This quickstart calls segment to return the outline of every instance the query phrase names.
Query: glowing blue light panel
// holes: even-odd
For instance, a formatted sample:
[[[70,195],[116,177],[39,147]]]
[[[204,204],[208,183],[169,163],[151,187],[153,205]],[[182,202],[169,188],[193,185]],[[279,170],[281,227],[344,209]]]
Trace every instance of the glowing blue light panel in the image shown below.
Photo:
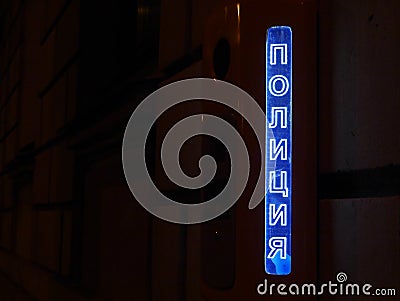
[[[270,27],[267,33],[266,52],[266,125],[267,129],[266,146],[266,169],[265,242],[265,270],[268,274],[279,275],[288,275],[291,271],[291,232],[292,208],[291,203],[292,171],[292,32],[290,27],[284,26]],[[275,166],[274,170],[270,166]]]

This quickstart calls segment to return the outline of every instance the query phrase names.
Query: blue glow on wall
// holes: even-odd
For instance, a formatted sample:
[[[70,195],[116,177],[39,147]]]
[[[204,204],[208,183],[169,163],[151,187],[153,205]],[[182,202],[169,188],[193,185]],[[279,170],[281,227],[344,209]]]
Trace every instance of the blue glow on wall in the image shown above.
[[[290,27],[286,26],[270,27],[267,33],[266,50],[266,125],[267,129],[266,146],[266,169],[265,244],[265,270],[268,274],[279,275],[288,275],[291,271],[291,232],[292,210],[291,202],[292,188],[292,32]],[[275,165],[274,169],[269,168]]]

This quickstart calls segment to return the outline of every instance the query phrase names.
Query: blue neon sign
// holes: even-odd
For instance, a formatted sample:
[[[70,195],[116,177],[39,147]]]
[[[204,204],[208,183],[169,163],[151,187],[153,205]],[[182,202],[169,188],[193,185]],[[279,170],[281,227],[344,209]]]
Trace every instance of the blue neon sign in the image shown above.
[[[267,34],[266,51],[266,125],[267,129],[266,146],[266,166],[265,239],[265,270],[268,274],[279,275],[288,275],[291,271],[291,227],[292,213],[291,198],[292,176],[292,32],[290,27],[286,26],[270,27]],[[270,166],[276,166],[272,170]],[[268,135],[271,131],[273,135]]]

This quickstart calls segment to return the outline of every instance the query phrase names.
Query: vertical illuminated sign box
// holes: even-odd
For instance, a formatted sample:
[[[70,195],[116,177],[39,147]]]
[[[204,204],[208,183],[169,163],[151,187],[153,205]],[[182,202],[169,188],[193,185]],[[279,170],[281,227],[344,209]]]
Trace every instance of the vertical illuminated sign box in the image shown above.
[[[266,125],[267,129],[266,144],[266,181],[265,230],[265,270],[268,274],[279,275],[288,275],[291,271],[291,228],[292,212],[291,208],[292,154],[292,32],[290,27],[284,26],[270,27],[267,33],[266,50]]]

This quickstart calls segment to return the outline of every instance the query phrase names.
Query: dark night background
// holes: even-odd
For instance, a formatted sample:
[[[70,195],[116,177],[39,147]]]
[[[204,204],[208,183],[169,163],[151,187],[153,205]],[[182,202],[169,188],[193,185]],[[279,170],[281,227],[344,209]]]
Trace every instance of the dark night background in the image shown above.
[[[72,0],[0,0],[0,301],[139,300],[198,301],[283,299],[278,297],[255,296],[256,287],[266,276],[262,270],[262,208],[252,213],[246,209],[246,196],[231,210],[214,221],[200,225],[184,226],[167,223],[152,216],[135,201],[124,179],[121,161],[122,138],[126,124],[136,105],[159,87],[179,79],[194,77],[216,77],[230,81],[244,88],[252,86],[249,82],[264,84],[262,76],[242,80],[236,74],[247,72],[244,61],[258,58],[248,50],[258,48],[248,24],[257,24],[256,11],[265,11],[273,20],[275,12],[269,5],[276,6],[287,1],[247,0],[239,1],[242,12],[241,44],[217,47],[220,40],[230,42],[236,29],[228,27],[239,2],[224,0],[121,0],[116,1]],[[294,274],[281,281],[299,283],[333,280],[339,271],[345,271],[352,282],[368,282],[377,287],[397,288],[397,296],[384,299],[400,301],[400,81],[400,1],[390,0],[306,0],[311,13],[303,15],[301,10],[288,12],[312,28],[309,35],[312,56],[308,72],[297,72],[296,82],[316,82],[310,85],[315,100],[306,101],[307,108],[293,110],[298,117],[295,128],[304,140],[295,143],[313,149],[313,158],[306,157],[294,180],[300,192],[298,211],[311,210],[306,219],[299,218],[295,248],[298,252]],[[216,180],[208,189],[196,191],[179,190],[166,180],[159,163],[159,150],[163,135],[178,120],[193,113],[208,112],[223,116],[245,134],[250,130],[247,125],[238,126],[238,118],[217,105],[194,102],[165,114],[154,127],[147,144],[147,157],[150,173],[164,193],[181,201],[195,202],[215,195],[226,183],[227,152],[213,139],[194,139],[184,146],[183,165],[188,174],[196,174],[197,157],[203,151],[216,156],[220,168]],[[354,300],[354,298],[323,296],[319,300]],[[225,12],[226,17],[211,18],[215,12]],[[255,166],[260,154],[254,150]],[[318,300],[298,297],[297,300]],[[241,59],[242,71],[237,68]]]

